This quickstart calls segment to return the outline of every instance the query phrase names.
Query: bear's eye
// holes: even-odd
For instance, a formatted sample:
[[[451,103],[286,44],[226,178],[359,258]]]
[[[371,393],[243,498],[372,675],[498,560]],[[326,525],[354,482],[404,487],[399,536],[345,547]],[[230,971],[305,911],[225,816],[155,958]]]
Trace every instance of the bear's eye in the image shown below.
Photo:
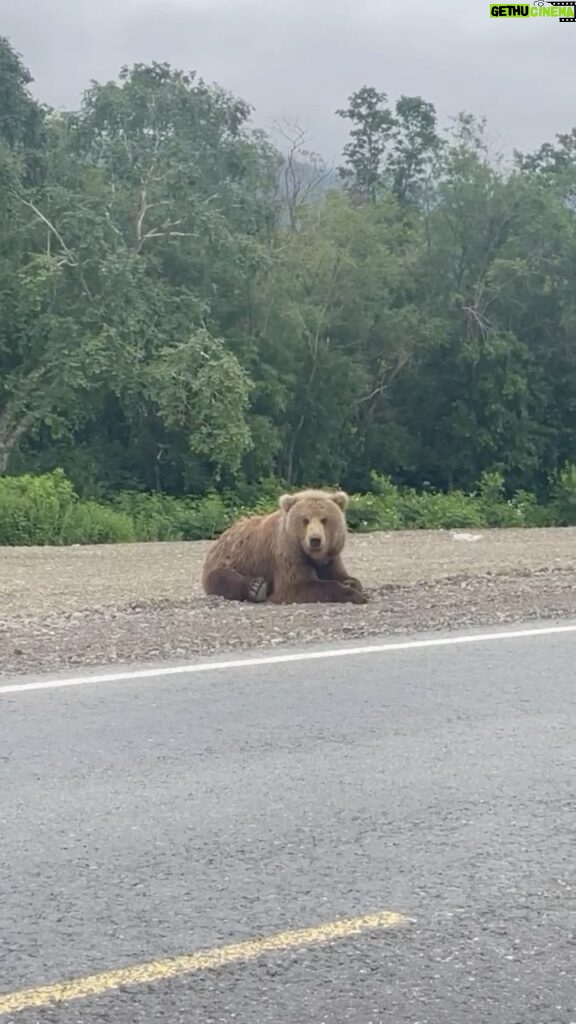
[[[327,523],[327,519],[324,517],[323,519],[322,517],[320,521],[323,526],[325,526]]]
[[[307,517],[303,517],[302,521],[305,526],[309,525],[309,520]]]

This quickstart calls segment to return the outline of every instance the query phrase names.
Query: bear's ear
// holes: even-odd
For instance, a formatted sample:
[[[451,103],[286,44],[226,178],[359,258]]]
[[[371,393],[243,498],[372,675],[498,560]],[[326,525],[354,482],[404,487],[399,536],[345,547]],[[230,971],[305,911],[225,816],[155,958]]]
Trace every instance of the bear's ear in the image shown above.
[[[292,494],[283,494],[279,499],[279,507],[284,513],[288,513],[290,509],[294,506],[297,500],[297,496]]]
[[[343,491],[339,491],[331,496],[333,501],[337,504],[340,509],[345,510],[349,502],[349,497],[347,493]]]

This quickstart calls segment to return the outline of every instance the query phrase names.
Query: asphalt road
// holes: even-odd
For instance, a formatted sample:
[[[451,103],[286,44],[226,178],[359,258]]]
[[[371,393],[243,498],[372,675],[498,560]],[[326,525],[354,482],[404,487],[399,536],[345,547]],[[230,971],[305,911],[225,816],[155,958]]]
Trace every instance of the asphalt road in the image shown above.
[[[17,1023],[217,1024],[569,1024],[576,1021],[576,633],[231,669],[211,673],[0,695],[0,994],[382,910],[405,914],[409,923],[400,929],[379,929],[323,946],[267,953],[257,959],[40,1009],[29,1008],[0,1018]]]

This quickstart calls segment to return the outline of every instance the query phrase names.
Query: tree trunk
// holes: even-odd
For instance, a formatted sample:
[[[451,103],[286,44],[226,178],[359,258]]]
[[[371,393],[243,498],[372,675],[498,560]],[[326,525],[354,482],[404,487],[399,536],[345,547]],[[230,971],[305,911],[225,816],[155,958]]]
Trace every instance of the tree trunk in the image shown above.
[[[294,468],[294,460],[295,448],[298,436],[305,422],[305,415],[302,415],[298,424],[293,433],[288,451],[288,455],[286,471],[286,483],[291,486],[293,482]]]
[[[14,423],[8,406],[0,415],[0,476],[7,472],[11,455],[28,430],[33,418],[30,414],[23,414],[18,422]]]
[[[10,454],[10,451],[3,446],[0,441],[0,477],[6,473],[8,466],[8,462]]]

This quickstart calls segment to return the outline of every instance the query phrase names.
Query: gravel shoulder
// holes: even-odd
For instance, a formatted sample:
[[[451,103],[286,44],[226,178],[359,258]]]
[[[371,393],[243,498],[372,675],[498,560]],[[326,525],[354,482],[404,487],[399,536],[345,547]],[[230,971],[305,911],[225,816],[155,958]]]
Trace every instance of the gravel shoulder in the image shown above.
[[[201,567],[210,542],[142,544],[56,548],[0,548],[0,674],[48,672],[71,667],[163,660],[222,652],[430,630],[576,617],[576,529],[454,531],[408,531],[350,536],[346,560],[350,573],[361,578],[372,598],[367,606],[307,605],[295,606],[243,605],[203,596],[200,584]]]

